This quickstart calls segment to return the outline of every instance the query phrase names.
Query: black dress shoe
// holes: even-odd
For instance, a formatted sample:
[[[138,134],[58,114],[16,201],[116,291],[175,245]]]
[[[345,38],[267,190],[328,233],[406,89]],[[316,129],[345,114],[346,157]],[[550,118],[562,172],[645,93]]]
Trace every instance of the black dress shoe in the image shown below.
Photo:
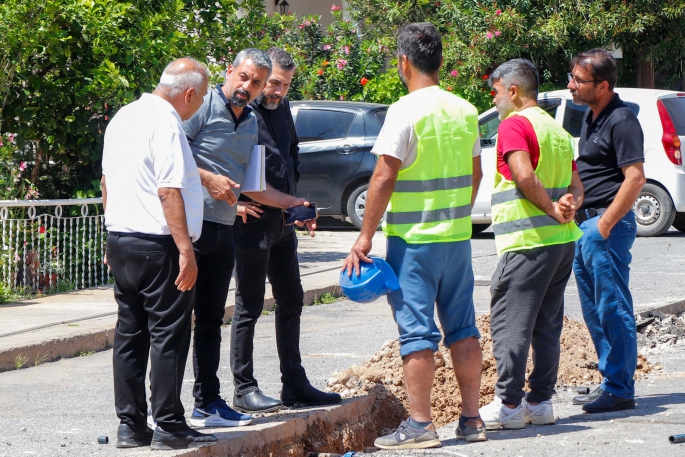
[[[342,399],[340,395],[336,393],[329,393],[321,391],[317,389],[308,383],[299,388],[289,388],[284,386],[281,393],[281,398],[285,406],[292,406],[296,404],[306,406],[316,406],[336,404],[340,403]]]
[[[575,405],[583,405],[591,402],[595,400],[601,396],[604,390],[599,386],[593,390],[593,391],[586,395],[574,396],[572,402]]]
[[[135,430],[127,424],[120,424],[117,431],[117,441],[116,448],[132,448],[136,447],[149,446],[152,440],[153,432],[146,426],[140,430]]]
[[[157,426],[152,437],[151,450],[168,450],[185,449],[206,447],[216,444],[218,440],[214,435],[201,433],[188,427],[172,431],[165,431]]]
[[[233,402],[234,409],[244,413],[263,413],[277,411],[283,407],[283,403],[276,399],[265,396],[261,391],[257,390],[255,391],[241,395],[234,395]]]
[[[598,413],[611,412],[632,409],[636,408],[634,399],[628,399],[616,396],[608,392],[603,392],[600,397],[593,401],[582,406],[582,409],[588,413]]]

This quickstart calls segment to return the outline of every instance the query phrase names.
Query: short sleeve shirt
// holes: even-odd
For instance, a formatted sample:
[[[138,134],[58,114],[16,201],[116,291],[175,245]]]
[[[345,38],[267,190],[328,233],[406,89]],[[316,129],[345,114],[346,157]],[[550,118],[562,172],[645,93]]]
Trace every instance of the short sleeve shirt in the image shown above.
[[[258,129],[256,117],[249,105],[244,108],[240,118],[236,118],[223,93],[221,84],[207,93],[202,105],[193,117],[182,124],[198,168],[227,177],[237,183],[241,182],[253,147],[258,143]],[[234,224],[237,208],[222,200],[215,200],[209,194],[206,188],[202,187],[204,199],[204,220],[227,225]],[[232,191],[239,197],[239,187]]]
[[[409,94],[402,98],[403,103],[395,103],[389,107],[385,119],[383,126],[373,147],[371,152],[377,156],[386,155],[399,159],[402,163],[402,169],[407,168],[414,163],[417,157],[418,140],[415,133],[413,124],[415,117],[413,113],[406,107],[412,103],[421,103],[421,98],[425,96],[420,89]],[[480,155],[481,151],[480,139],[477,137],[472,148],[472,156],[476,157]]]
[[[625,178],[621,168],[632,164],[644,162],[644,135],[640,124],[636,116],[628,106],[616,94],[613,99],[593,121],[591,108],[587,110],[582,125],[579,143],[578,171],[585,190],[585,196],[582,208],[606,208],[612,203]]]
[[[506,157],[508,153],[516,151],[524,151],[529,154],[533,169],[536,169],[539,161],[540,153],[540,148],[536,133],[532,125],[528,119],[522,116],[510,116],[501,123],[498,130],[497,143],[497,164],[498,172],[506,179],[510,181],[512,180],[511,172],[506,161]],[[572,170],[576,171],[577,167],[575,161],[572,161]],[[575,149],[575,145],[571,144],[571,148]]]
[[[193,241],[197,240],[201,233],[203,213],[202,200],[202,188],[198,171],[181,125],[181,119],[171,104],[156,95],[144,94],[140,99],[124,107],[112,118],[105,132],[102,167],[107,189],[107,203],[105,213],[105,225],[109,231],[128,233],[134,232],[158,235],[171,235],[158,195],[159,188],[179,188],[183,197],[189,234]]]

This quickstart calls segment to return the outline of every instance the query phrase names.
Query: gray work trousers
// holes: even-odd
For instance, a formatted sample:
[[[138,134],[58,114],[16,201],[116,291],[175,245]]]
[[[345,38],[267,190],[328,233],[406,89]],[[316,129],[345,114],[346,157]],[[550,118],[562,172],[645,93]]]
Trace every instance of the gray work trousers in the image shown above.
[[[525,374],[529,349],[532,345],[533,369],[528,379],[530,390],[528,400],[535,403],[549,400],[555,392],[560,354],[560,338],[563,325],[564,305],[564,293],[572,268],[575,244],[571,242],[557,245],[504,253],[492,278],[491,293],[491,332],[493,340],[493,354],[496,360],[498,377],[495,393],[504,403],[520,405],[524,396]]]

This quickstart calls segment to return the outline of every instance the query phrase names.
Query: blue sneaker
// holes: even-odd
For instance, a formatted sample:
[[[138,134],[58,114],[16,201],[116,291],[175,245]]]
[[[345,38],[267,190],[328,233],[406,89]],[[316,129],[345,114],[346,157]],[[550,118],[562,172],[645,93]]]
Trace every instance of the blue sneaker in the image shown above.
[[[253,419],[251,415],[243,414],[236,411],[229,407],[223,399],[208,404],[205,408],[199,408],[195,407],[189,420],[190,424],[196,427],[234,427],[247,425],[251,423]]]

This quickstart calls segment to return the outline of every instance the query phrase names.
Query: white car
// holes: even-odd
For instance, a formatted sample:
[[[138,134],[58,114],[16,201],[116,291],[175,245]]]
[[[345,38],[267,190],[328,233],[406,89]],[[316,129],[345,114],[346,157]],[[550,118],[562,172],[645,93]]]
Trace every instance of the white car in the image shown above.
[[[638,225],[637,236],[660,236],[672,226],[685,233],[685,175],[680,148],[681,140],[685,140],[685,93],[664,90],[615,88],[621,98],[636,114],[644,132],[645,163],[644,167],[647,181],[634,205],[634,209]],[[475,234],[485,229],[491,224],[491,194],[496,167],[496,156],[495,143],[500,122],[496,109],[492,108],[479,116],[482,151],[482,161],[483,177],[472,214]],[[569,90],[559,90],[540,94],[538,100],[541,107],[553,116],[576,140],[577,146],[583,117],[587,107],[574,104]]]

